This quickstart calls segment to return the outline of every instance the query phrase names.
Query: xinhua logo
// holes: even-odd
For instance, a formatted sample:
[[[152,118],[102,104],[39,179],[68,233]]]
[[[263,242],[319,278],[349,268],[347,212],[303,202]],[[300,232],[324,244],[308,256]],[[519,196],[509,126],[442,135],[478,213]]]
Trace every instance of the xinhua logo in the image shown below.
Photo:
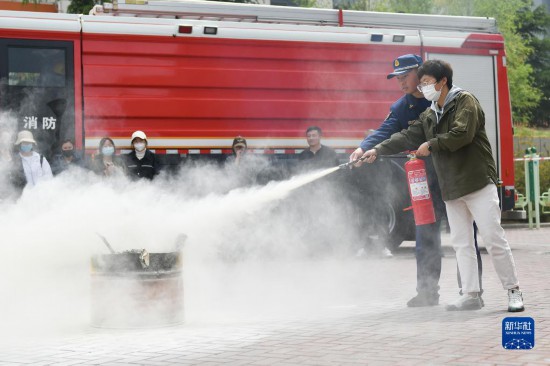
[[[503,348],[511,350],[528,350],[534,348],[535,344],[535,323],[533,319],[529,317],[508,317],[503,319],[502,324],[502,344]]]

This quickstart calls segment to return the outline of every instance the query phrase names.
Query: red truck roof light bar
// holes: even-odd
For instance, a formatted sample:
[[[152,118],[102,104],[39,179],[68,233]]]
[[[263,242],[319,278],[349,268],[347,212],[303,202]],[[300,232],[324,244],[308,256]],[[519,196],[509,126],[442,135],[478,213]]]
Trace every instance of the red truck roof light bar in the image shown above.
[[[183,34],[191,34],[193,29],[193,27],[191,26],[180,25],[179,27],[178,25],[178,33]]]

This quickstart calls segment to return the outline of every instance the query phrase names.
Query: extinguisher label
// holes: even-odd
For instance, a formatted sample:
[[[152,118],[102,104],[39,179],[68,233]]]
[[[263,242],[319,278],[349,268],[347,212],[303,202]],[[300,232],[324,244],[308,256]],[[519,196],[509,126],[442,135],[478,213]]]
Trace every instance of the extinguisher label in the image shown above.
[[[425,169],[419,169],[421,170],[416,170],[408,172],[408,177],[411,196],[411,199],[415,201],[420,200],[430,199],[430,195],[428,185]]]

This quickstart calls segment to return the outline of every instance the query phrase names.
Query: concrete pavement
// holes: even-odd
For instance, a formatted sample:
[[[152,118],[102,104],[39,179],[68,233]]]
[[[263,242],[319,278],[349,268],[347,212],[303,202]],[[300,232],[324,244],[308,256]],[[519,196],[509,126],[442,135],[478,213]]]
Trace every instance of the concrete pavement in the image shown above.
[[[446,312],[443,305],[426,308],[406,308],[406,301],[414,294],[415,262],[411,243],[406,243],[391,260],[346,258],[337,262],[328,261],[263,264],[259,283],[239,283],[243,274],[234,268],[218,279],[226,284],[218,299],[197,306],[187,297],[188,321],[180,326],[141,330],[117,330],[95,329],[83,323],[62,332],[43,331],[24,335],[0,334],[0,365],[290,365],[550,365],[550,226],[537,230],[509,227],[506,231],[513,250],[524,295],[526,312],[514,314],[506,312],[507,299],[487,254],[483,253],[484,267],[485,307],[479,311],[461,312]],[[505,350],[501,345],[502,319],[509,316],[532,317],[535,321],[535,347],[531,350]],[[457,295],[456,264],[449,242],[448,234],[444,236],[445,253],[441,283],[441,304],[454,300]],[[186,296],[201,293],[192,285]]]

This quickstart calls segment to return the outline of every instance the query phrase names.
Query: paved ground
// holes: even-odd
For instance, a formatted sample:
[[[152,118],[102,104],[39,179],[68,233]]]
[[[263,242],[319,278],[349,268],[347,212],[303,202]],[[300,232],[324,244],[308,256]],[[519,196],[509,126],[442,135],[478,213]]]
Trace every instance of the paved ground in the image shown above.
[[[527,310],[517,315],[532,317],[536,323],[536,344],[533,350],[504,350],[501,345],[501,323],[503,318],[512,315],[506,312],[506,292],[501,289],[487,254],[483,254],[485,269],[485,308],[472,312],[445,312],[444,306],[410,309],[404,305],[414,291],[414,261],[410,243],[397,252],[393,259],[383,260],[372,259],[263,264],[254,270],[256,281],[244,281],[248,267],[240,268],[238,264],[218,272],[220,286],[217,295],[201,293],[198,285],[191,284],[186,292],[186,323],[179,326],[144,330],[115,330],[95,329],[85,324],[78,324],[62,331],[44,329],[0,335],[0,365],[326,365],[550,365],[550,226],[537,230],[509,227],[507,234],[513,248],[524,295]],[[443,265],[441,303],[453,300],[456,294],[455,263],[445,234],[446,253]],[[210,300],[203,302],[194,302],[190,295]]]

